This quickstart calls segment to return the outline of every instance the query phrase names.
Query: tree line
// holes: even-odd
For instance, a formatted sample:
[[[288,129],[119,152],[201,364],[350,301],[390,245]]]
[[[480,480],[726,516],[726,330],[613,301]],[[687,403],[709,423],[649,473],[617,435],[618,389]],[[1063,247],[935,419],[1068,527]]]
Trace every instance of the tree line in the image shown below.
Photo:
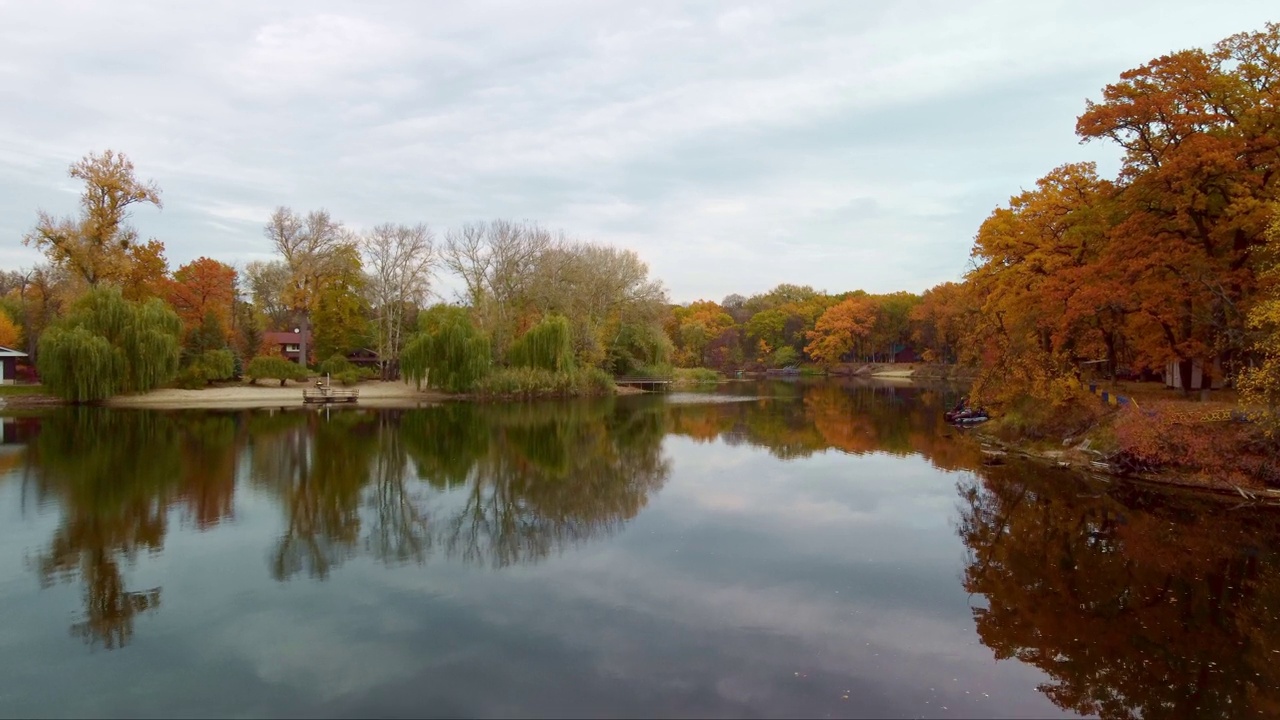
[[[768,364],[873,359],[893,342],[913,342],[931,359],[962,362],[981,370],[974,395],[993,406],[1024,399],[1056,406],[1075,394],[1073,381],[1086,364],[1155,375],[1172,363],[1200,362],[1207,372],[1234,382],[1257,402],[1275,409],[1280,402],[1280,99],[1280,25],[1268,24],[1263,31],[1232,35],[1210,48],[1177,51],[1126,72],[1086,106],[1075,127],[1082,142],[1110,142],[1124,153],[1117,177],[1101,177],[1094,163],[1070,163],[1054,169],[990,214],[976,232],[969,269],[961,282],[940,284],[918,296],[825,295],[789,285],[747,300],[734,295],[719,303],[698,302],[674,312],[666,327],[681,360],[694,364],[762,360]]]
[[[323,209],[302,213],[281,206],[267,220],[262,231],[276,258],[236,266],[204,256],[170,271],[163,241],[141,240],[129,221],[135,207],[162,205],[159,185],[138,179],[130,159],[112,150],[88,155],[70,167],[70,175],[83,183],[79,213],[61,218],[43,210],[23,242],[44,252],[45,263],[0,275],[0,344],[27,349],[47,386],[71,400],[84,401],[151,389],[175,380],[189,387],[238,376],[294,378],[277,347],[266,341],[266,332],[298,330],[299,355],[308,366],[325,365],[350,373],[345,356],[360,349],[375,352],[383,379],[399,377],[401,356],[408,348],[410,360],[439,361],[420,352],[439,327],[433,319],[451,313],[485,341],[483,369],[511,364],[506,357],[524,335],[542,324],[561,331],[573,368],[558,361],[549,370],[595,369],[585,380],[598,386],[601,373],[668,362],[660,324],[667,294],[635,252],[577,240],[530,223],[495,220],[448,230],[440,239],[429,226],[383,223],[363,232],[350,228]],[[440,270],[456,273],[466,286],[456,305],[434,302],[433,281]],[[515,364],[538,368],[545,364],[535,352]]]
[[[112,151],[83,158],[69,172],[84,184],[79,215],[59,218],[42,211],[24,242],[45,252],[46,263],[0,277],[0,344],[24,343],[33,356],[62,352],[64,368],[116,366],[132,320],[175,327],[162,308],[176,314],[180,327],[172,344],[152,337],[147,347],[169,359],[152,363],[159,379],[173,370],[197,384],[271,351],[261,340],[266,330],[302,329],[302,355],[313,364],[365,347],[378,353],[383,377],[398,377],[402,355],[414,363],[413,376],[434,385],[425,363],[460,362],[447,376],[477,380],[511,364],[510,350],[536,325],[565,342],[551,355],[572,356],[573,368],[616,374],[662,374],[674,365],[734,369],[883,361],[905,356],[978,367],[975,396],[994,406],[1024,399],[1054,407],[1072,397],[1072,381],[1086,364],[1158,373],[1171,363],[1199,362],[1273,408],[1280,399],[1280,228],[1276,228],[1280,132],[1280,24],[1235,35],[1207,49],[1178,51],[1126,72],[1077,118],[1080,140],[1113,142],[1124,154],[1118,176],[1104,179],[1091,162],[1060,165],[995,211],[978,227],[965,276],[917,293],[828,292],[786,283],[756,296],[674,305],[635,252],[572,238],[529,222],[495,220],[450,228],[440,237],[426,225],[383,224],[362,232],[348,227],[322,210],[299,213],[281,206],[266,222],[263,233],[276,258],[237,267],[204,257],[169,272],[162,241],[140,239],[128,221],[132,209],[162,204],[158,185],[138,180],[128,159]],[[462,311],[428,314],[435,276],[451,272],[464,288],[452,305]],[[129,311],[112,303],[154,303],[150,311]],[[526,366],[563,372],[561,359]],[[91,300],[77,310],[78,299],[105,292],[116,300]],[[136,378],[116,380],[118,388],[144,389]],[[89,306],[112,318],[87,320]]]

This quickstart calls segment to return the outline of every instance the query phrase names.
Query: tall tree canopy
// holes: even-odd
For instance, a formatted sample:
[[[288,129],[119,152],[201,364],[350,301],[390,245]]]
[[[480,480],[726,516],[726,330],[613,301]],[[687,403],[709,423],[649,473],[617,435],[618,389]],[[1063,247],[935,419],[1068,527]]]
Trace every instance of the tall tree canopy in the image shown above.
[[[135,176],[133,163],[123,154],[108,150],[101,154],[89,154],[69,168],[70,176],[84,183],[79,216],[59,218],[40,210],[36,228],[24,238],[24,244],[33,245],[45,252],[51,263],[67,271],[91,287],[104,282],[122,283],[128,278],[135,259],[148,260],[155,248],[137,245],[137,231],[127,223],[132,207],[139,204],[161,205],[159,188],[152,182],[139,181]]]
[[[376,349],[383,367],[383,378],[389,379],[399,357],[405,337],[412,328],[406,326],[427,299],[433,270],[438,261],[433,232],[424,223],[412,226],[383,223],[360,237],[359,244],[368,278],[366,284],[368,296],[374,315]]]
[[[231,328],[233,307],[236,294],[237,275],[235,269],[222,262],[205,257],[201,257],[180,267],[174,272],[172,280],[166,284],[166,298],[182,320],[185,330],[190,331],[204,323],[206,316],[211,313],[224,330]]]

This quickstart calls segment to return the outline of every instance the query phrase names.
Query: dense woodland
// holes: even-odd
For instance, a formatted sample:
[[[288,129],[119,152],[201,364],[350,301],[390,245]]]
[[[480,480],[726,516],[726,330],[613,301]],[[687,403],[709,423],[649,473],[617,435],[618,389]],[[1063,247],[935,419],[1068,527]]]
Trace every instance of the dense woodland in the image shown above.
[[[1231,37],[1210,48],[1175,52],[1127,72],[1086,105],[1076,127],[1082,142],[1110,142],[1124,154],[1118,177],[1102,178],[1091,162],[1061,165],[996,210],[979,226],[964,279],[916,293],[828,292],[786,283],[761,294],[673,305],[636,252],[573,238],[532,223],[492,220],[436,232],[425,225],[386,224],[356,231],[321,209],[302,213],[283,207],[264,220],[263,247],[275,250],[275,260],[236,266],[205,257],[170,270],[162,240],[141,240],[128,221],[133,210],[162,204],[158,185],[138,179],[130,160],[118,153],[89,154],[69,170],[84,186],[79,214],[60,218],[42,210],[24,243],[44,251],[46,262],[0,278],[0,345],[25,347],[46,380],[71,399],[93,399],[177,381],[192,385],[244,374],[285,378],[263,337],[266,330],[311,329],[308,361],[351,373],[340,357],[364,347],[378,353],[384,378],[403,376],[444,389],[517,388],[523,381],[511,372],[555,374],[567,388],[599,387],[602,375],[664,374],[674,365],[729,370],[805,365],[824,370],[838,364],[919,356],[927,361],[966,364],[980,371],[974,394],[994,407],[1029,400],[1065,403],[1084,364],[1159,373],[1172,361],[1214,361],[1250,398],[1273,408],[1280,397],[1280,227],[1276,218],[1280,147],[1280,24]],[[432,285],[445,272],[465,288],[459,297],[440,297]]]

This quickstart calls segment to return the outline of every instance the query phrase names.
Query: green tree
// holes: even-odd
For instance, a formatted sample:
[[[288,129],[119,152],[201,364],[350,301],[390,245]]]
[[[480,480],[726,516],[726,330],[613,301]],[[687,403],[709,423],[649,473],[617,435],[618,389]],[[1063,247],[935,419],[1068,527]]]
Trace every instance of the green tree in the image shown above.
[[[330,263],[331,273],[325,280],[318,293],[313,313],[313,333],[315,358],[326,358],[336,354],[345,354],[371,344],[370,308],[364,296],[365,282],[361,272],[360,259],[353,246],[345,246],[335,251]]]
[[[105,287],[92,290],[75,303],[67,316],[45,332],[41,339],[37,366],[44,383],[53,393],[73,402],[97,401],[122,393],[145,392],[172,380],[178,370],[180,347],[181,320],[164,302],[154,298],[143,303],[125,301],[119,288]]]
[[[567,319],[562,316],[550,316],[533,327],[512,344],[507,357],[509,364],[514,367],[525,367],[540,368],[552,371],[570,371],[574,369],[574,352],[570,336],[571,332]]]
[[[406,344],[401,357],[401,367],[406,380],[453,392],[465,392],[490,371],[491,355],[489,340],[478,331],[464,308],[442,305],[437,305],[419,315],[419,330]]]

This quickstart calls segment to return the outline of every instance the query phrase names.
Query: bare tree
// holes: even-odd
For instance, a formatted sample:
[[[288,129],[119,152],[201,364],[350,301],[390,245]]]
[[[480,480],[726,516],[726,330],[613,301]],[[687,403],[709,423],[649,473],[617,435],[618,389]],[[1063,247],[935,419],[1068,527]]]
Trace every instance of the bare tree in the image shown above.
[[[430,282],[437,260],[433,232],[424,224],[410,226],[386,223],[376,226],[359,240],[368,275],[367,287],[370,303],[374,307],[377,330],[378,355],[384,381],[394,376],[403,342],[403,330],[408,309],[418,309],[425,301],[430,289]]]
[[[483,329],[490,334],[495,354],[501,356],[513,337],[517,320],[516,313],[528,301],[537,268],[544,255],[556,247],[558,240],[551,233],[536,225],[495,219],[488,223],[468,225],[447,234],[443,250],[443,264],[463,279],[466,289],[466,298]]]
[[[323,283],[342,270],[343,250],[352,249],[355,244],[352,236],[341,223],[333,220],[325,210],[313,211],[302,217],[283,205],[275,211],[264,229],[264,233],[283,257],[290,274],[284,297],[285,304],[298,314],[300,321],[300,364],[307,365],[307,339],[310,329],[310,313]]]
[[[267,320],[270,329],[277,330],[293,324],[293,312],[284,301],[290,275],[289,267],[282,261],[253,261],[246,264],[240,276],[244,282],[244,293],[251,298],[252,302]]]

